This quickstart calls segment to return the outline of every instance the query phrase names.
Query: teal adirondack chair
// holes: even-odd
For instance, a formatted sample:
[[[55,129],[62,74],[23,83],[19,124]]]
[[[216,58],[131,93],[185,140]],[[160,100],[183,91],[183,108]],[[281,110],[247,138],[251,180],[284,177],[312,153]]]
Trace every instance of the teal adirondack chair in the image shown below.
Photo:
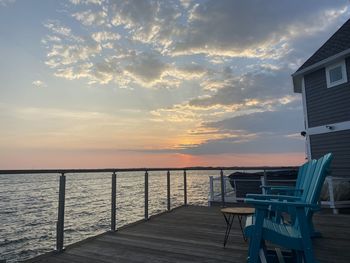
[[[328,172],[332,158],[332,154],[327,154],[316,161],[307,191],[303,191],[304,198],[293,196],[275,196],[274,199],[256,199],[248,198],[244,201],[255,206],[256,212],[254,216],[247,220],[245,229],[245,233],[249,238],[249,250],[248,263],[259,263],[261,258],[267,256],[265,245],[265,241],[269,241],[274,244],[292,250],[293,258],[291,262],[301,262],[312,263],[316,262],[313,251],[311,237],[311,229],[310,220],[314,211],[319,208],[318,201],[323,183]],[[290,225],[278,222],[268,217],[269,210],[274,208],[287,213],[295,217],[294,222]],[[273,256],[269,256],[265,259],[269,262],[274,262]]]
[[[309,188],[314,179],[314,173],[317,166],[317,160],[311,160],[300,167],[298,174],[297,182],[295,187],[286,186],[284,187],[276,187],[275,189],[279,191],[288,193],[291,195],[285,195],[277,194],[279,195],[265,194],[264,195],[258,194],[249,194],[245,197],[254,199],[265,200],[274,200],[283,198],[284,199],[302,202],[307,203],[311,202],[311,195],[309,195]],[[278,209],[271,204],[269,215],[273,217],[275,221],[279,223],[283,221],[282,212],[284,212],[284,209]],[[318,237],[322,235],[315,231],[313,225],[312,218],[313,212],[320,210],[315,208],[313,209],[308,209],[308,218],[309,224],[311,237]],[[289,213],[292,224],[295,220],[295,213]],[[317,204],[317,199],[314,203]],[[281,208],[280,204],[278,207]],[[274,189],[272,186],[271,189]]]
[[[261,188],[265,189],[265,194],[276,194],[293,195],[297,196],[301,195],[304,189],[304,185],[310,177],[307,175],[311,173],[312,166],[315,162],[315,159],[314,161],[310,161],[305,163],[301,166],[300,167],[298,171],[297,179],[295,187],[289,186],[271,186],[267,185],[263,186],[262,184]]]
[[[247,194],[246,196],[247,198],[264,199],[272,199],[276,197],[276,195],[281,195],[301,197],[306,193],[310,184],[310,180],[312,179],[312,175],[316,166],[316,160],[312,160],[307,162],[300,167],[298,173],[297,179],[295,187],[289,186],[260,186],[268,191],[264,194]]]

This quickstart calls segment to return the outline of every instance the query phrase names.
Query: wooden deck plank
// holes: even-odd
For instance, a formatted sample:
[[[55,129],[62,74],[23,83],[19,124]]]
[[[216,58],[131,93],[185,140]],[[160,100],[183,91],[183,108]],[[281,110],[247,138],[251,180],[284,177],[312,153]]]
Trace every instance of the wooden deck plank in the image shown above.
[[[60,254],[53,254],[33,259],[27,262],[53,263],[70,262],[76,263],[85,262],[100,262],[104,263],[115,262],[129,262],[133,263],[150,262],[163,262],[167,263],[176,262],[206,262],[210,263],[223,262],[245,262],[247,254],[248,246],[243,240],[238,221],[233,224],[229,241],[225,250],[222,245],[226,225],[219,207],[204,207],[188,206],[154,217],[147,221],[125,227],[114,233],[106,233],[95,238],[69,246],[66,251]],[[350,215],[339,215],[321,214],[315,216],[315,227],[322,232],[324,238],[314,239],[314,246],[319,262],[350,262],[350,229],[349,225]]]

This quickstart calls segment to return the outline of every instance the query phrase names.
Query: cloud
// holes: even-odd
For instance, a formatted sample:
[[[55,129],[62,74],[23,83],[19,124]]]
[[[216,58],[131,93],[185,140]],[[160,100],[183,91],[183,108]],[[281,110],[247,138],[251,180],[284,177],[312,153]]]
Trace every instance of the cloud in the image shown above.
[[[85,61],[92,57],[96,55],[101,52],[101,47],[99,44],[91,43],[87,43],[86,44],[82,44],[60,45],[53,45],[50,52],[47,55],[47,56],[52,64],[52,67],[57,67],[54,65],[66,65],[75,64],[81,61]]]
[[[50,21],[44,24],[44,26],[52,31],[52,32],[62,36],[69,37],[71,37],[71,32],[72,32],[71,28],[64,26],[61,25],[59,21],[54,20],[50,20]],[[55,39],[50,39],[53,40]]]
[[[86,64],[82,64],[77,68],[70,67],[60,68],[55,72],[55,76],[60,77],[71,80],[89,77],[90,75],[91,70],[89,69],[93,66],[92,65],[88,63]]]
[[[292,93],[292,87],[290,77],[290,68],[272,68],[262,65],[257,67],[253,70],[238,76],[233,75],[229,70],[216,75],[205,82],[203,82],[204,88],[212,91],[209,95],[193,99],[188,103],[193,106],[208,107],[215,105],[233,105],[245,103],[244,104],[254,103],[254,100],[258,102],[270,99],[283,97]]]
[[[133,78],[141,82],[146,83],[153,82],[161,78],[163,73],[168,67],[166,63],[162,62],[160,58],[157,54],[153,53],[142,53],[138,54],[130,59],[128,64],[125,69]]]
[[[118,87],[135,89],[139,91],[143,88],[178,88],[181,95],[168,96],[170,92],[156,98],[163,101],[157,102],[148,115],[152,124],[167,127],[176,126],[177,134],[173,130],[173,145],[165,144],[161,147],[164,151],[195,154],[241,153],[268,152],[299,152],[303,150],[303,142],[296,134],[303,129],[300,98],[292,93],[292,84],[290,75],[305,56],[311,55],[315,40],[321,43],[349,13],[345,0],[335,4],[328,1],[290,2],[271,1],[272,8],[266,8],[266,3],[257,0],[247,1],[184,1],[113,1],[107,2],[73,1],[73,16],[81,27],[67,27],[55,20],[46,26],[50,32],[44,42],[48,49],[46,64],[55,70],[54,75],[68,79],[85,79],[90,85],[101,84],[112,84]]]
[[[195,63],[192,62],[192,63],[179,66],[174,66],[172,70],[169,70],[168,74],[183,80],[196,79],[203,77],[207,74],[209,70],[205,67],[199,64]]]
[[[0,6],[3,6],[4,7],[10,4],[12,4],[17,0],[0,0]]]
[[[88,76],[90,80],[89,83],[92,84],[94,83],[107,84],[115,79],[117,79],[116,75],[118,74],[122,75],[121,69],[119,68],[117,63],[112,59],[106,59],[103,61],[94,63],[93,67],[89,69],[90,73]],[[124,81],[126,81],[125,78]]]
[[[337,19],[342,14],[335,12],[341,7],[346,7],[346,0],[338,2],[336,6],[328,1],[310,1],[305,4],[301,1],[286,3],[275,0],[270,3],[275,8],[266,8],[266,4],[257,0],[240,2],[236,1],[212,1],[203,2],[193,1],[115,1],[106,7],[112,12],[111,24],[117,27],[123,27],[130,39],[149,44],[163,54],[172,55],[179,55],[202,54],[211,56],[279,58],[292,50],[288,43],[298,36],[313,33],[310,31],[319,31]],[[245,14],[254,14],[254,19]]]
[[[281,107],[274,111],[257,112],[211,122],[203,123],[201,127],[191,131],[186,135],[189,137],[202,138],[195,143],[193,139],[188,143],[180,144],[176,145],[172,148],[162,149],[161,152],[174,152],[186,154],[197,155],[227,154],[278,153],[303,153],[305,144],[304,138],[298,133],[303,129],[302,125],[303,121],[302,113],[299,106],[295,105],[291,105],[287,108]]]
[[[264,151],[273,153],[291,151],[302,152],[304,145],[300,138],[294,135],[299,133],[303,128],[303,118],[300,98],[292,94],[292,88],[288,69],[264,65],[255,67],[251,71],[235,77],[230,70],[224,68],[215,81],[217,86],[213,89],[207,88],[211,94],[197,98],[184,103],[152,111],[153,121],[169,123],[178,127],[187,126],[186,135],[190,138],[189,142],[175,145],[172,151],[189,154],[207,154],[230,153],[254,153],[254,147],[263,147]],[[210,85],[210,80],[205,84]],[[275,143],[271,142],[275,139]]]
[[[96,12],[91,10],[86,10],[88,11],[84,11],[72,14],[72,16],[82,23],[83,25],[88,26],[99,26],[103,25],[107,23],[107,14],[104,10]]]
[[[347,6],[348,2],[344,0],[336,3],[327,1],[299,1],[287,2],[275,0],[269,2],[268,6],[273,6],[273,8],[267,8],[266,3],[258,0],[246,1],[222,1],[210,0],[200,4],[196,3],[188,13],[188,23],[180,38],[176,40],[172,46],[173,50],[173,54],[202,54],[235,57],[260,57],[279,58],[289,52],[291,48],[288,43],[292,38],[311,33],[306,29],[313,28],[324,28],[331,22],[341,15],[333,11]]]
[[[48,85],[44,82],[40,80],[36,80],[32,82],[32,85],[36,88],[46,88],[47,86]]]
[[[97,5],[101,5],[104,1],[105,0],[70,0],[68,1],[75,5],[83,4],[86,5],[93,4]]]
[[[300,102],[298,100],[298,104],[293,107],[281,107],[281,106],[274,111],[257,112],[249,114],[237,116],[214,122],[205,123],[204,126],[211,128],[214,128],[223,132],[243,131],[246,133],[259,133],[282,134],[286,134],[300,132],[303,128],[303,119]]]
[[[162,49],[171,44],[171,36],[177,35],[180,28],[181,11],[177,2],[173,1],[126,1],[120,0],[122,1],[114,1],[111,7],[112,12],[114,15],[111,22],[115,27],[122,26],[129,32],[131,39],[157,46],[161,46]]]
[[[87,87],[86,93],[79,88],[71,94],[90,102],[86,112],[80,108],[86,106],[83,102],[73,106],[75,110],[47,108],[36,106],[15,111],[10,114],[0,111],[1,116],[7,115],[5,129],[1,138],[10,148],[14,142],[18,147],[44,145],[53,149],[63,148],[122,149],[163,153],[201,155],[211,155],[232,156],[244,153],[260,153],[255,156],[271,153],[304,152],[304,141],[298,134],[303,128],[300,96],[293,94],[290,74],[328,38],[349,16],[348,1],[303,0],[289,1],[272,0],[267,3],[261,0],[239,1],[219,0],[141,0],[70,0],[47,12],[41,10],[52,18],[44,23],[45,34],[42,38],[43,55],[47,68],[46,73],[53,75],[57,87],[64,85],[61,96],[70,88]],[[28,4],[17,1],[9,10],[19,9],[13,16],[16,25],[24,19],[18,16]],[[38,88],[48,85],[41,79],[31,79],[31,86]],[[126,113],[125,107],[136,109],[135,113]],[[44,32],[36,27],[34,37]],[[0,0],[0,6],[13,1]],[[16,131],[26,136],[13,136]],[[65,107],[73,101],[65,100]],[[47,104],[47,99],[36,102]],[[47,91],[43,96],[51,96]],[[31,22],[28,26],[38,25]],[[37,19],[44,18],[38,14]]]
[[[183,148],[178,152],[195,155],[224,154],[237,154],[258,153],[262,154],[275,153],[299,153],[303,152],[305,142],[301,139],[297,139],[290,137],[278,135],[261,135],[250,138],[236,138],[236,137],[213,140],[209,140],[201,144],[192,146],[188,146]]]
[[[274,8],[266,9],[264,3],[256,0],[243,2],[231,1],[208,1],[204,2],[190,1],[125,1],[71,0],[72,6],[67,11],[68,15],[73,16],[81,26],[72,28],[63,24],[56,20],[50,20],[45,25],[50,32],[42,41],[48,50],[46,64],[56,69],[55,75],[71,79],[86,78],[87,82],[96,84],[121,83],[120,87],[167,88],[179,88],[195,78],[204,91],[199,98],[195,99],[190,103],[203,105],[234,98],[243,98],[247,91],[231,88],[238,83],[235,67],[241,67],[231,58],[250,57],[256,60],[246,61],[240,71],[247,71],[252,63],[267,64],[280,63],[283,57],[288,57],[289,63],[283,66],[289,75],[300,61],[300,56],[306,56],[301,51],[306,45],[299,41],[303,36],[314,36],[326,28],[330,28],[339,22],[339,17],[345,16],[348,12],[343,1],[332,5],[326,1],[319,1],[315,8],[311,3],[283,3],[273,0]],[[218,77],[218,64],[232,71]],[[254,76],[246,74],[243,85],[249,85],[249,78],[258,78],[259,74],[257,71]],[[81,73],[81,63],[88,63],[93,66]],[[247,13],[254,14],[254,19],[248,18]],[[205,91],[217,91],[216,96]],[[303,4],[302,12],[298,9]],[[114,59],[113,66],[109,61]]]
[[[122,37],[118,34],[113,32],[102,31],[100,32],[96,32],[92,34],[92,39],[93,39],[97,42],[101,43],[102,42],[108,41],[112,41],[120,39]]]
[[[201,79],[201,85],[205,92],[205,94],[198,95],[186,101],[169,107],[157,109],[152,111],[154,121],[161,122],[210,122],[258,112],[264,112],[279,111],[283,108],[297,108],[301,110],[301,102],[298,95],[293,94],[292,85],[290,78],[290,69],[284,67],[280,68],[267,65],[256,66],[249,72],[244,73],[240,75],[234,75],[229,68],[223,68],[223,70],[209,72],[196,65],[195,72],[206,75],[206,80]]]
[[[54,35],[62,38],[62,32],[66,32],[68,42],[51,40],[49,59],[54,58],[56,75],[70,79],[86,78],[89,84],[105,84],[114,83],[121,87],[139,87],[143,88],[176,87],[185,92],[187,84],[192,86],[187,88],[198,91],[171,105],[168,98],[165,106],[151,111],[149,119],[154,125],[175,126],[183,133],[170,148],[163,147],[164,151],[170,150],[181,153],[202,154],[253,152],[253,148],[260,147],[267,152],[300,151],[303,147],[303,142],[294,136],[302,127],[300,100],[293,94],[290,76],[295,58],[285,62],[282,58],[296,53],[293,48],[302,49],[303,43],[298,41],[304,36],[313,37],[326,27],[320,15],[328,9],[330,21],[336,21],[342,13],[332,13],[329,3],[322,2],[310,16],[295,15],[296,8],[276,2],[276,10],[268,10],[260,8],[261,2],[210,1],[198,3],[170,1],[165,5],[163,1],[117,1],[95,9],[79,10],[72,15],[83,25],[79,36],[67,31],[50,28]],[[239,13],[248,13],[256,14],[256,20],[248,20]],[[302,24],[308,24],[302,30],[297,28]],[[269,147],[273,140],[279,143]],[[285,14],[287,9],[293,14]],[[295,127],[289,123],[299,123]],[[312,5],[307,4],[308,12]],[[316,21],[309,24],[313,17]]]

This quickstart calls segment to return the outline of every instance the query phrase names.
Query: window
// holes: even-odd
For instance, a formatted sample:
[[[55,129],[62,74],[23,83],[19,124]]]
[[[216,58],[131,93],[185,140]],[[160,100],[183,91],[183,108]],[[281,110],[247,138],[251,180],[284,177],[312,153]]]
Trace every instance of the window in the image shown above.
[[[326,73],[327,87],[330,88],[347,82],[347,74],[346,69],[345,60],[342,61],[337,63],[326,67]]]

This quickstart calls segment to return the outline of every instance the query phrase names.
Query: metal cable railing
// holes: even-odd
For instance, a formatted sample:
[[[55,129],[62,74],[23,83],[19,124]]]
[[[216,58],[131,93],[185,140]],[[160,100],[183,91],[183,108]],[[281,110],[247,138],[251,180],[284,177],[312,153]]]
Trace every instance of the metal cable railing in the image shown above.
[[[221,189],[221,205],[225,207],[225,192],[224,171],[254,171],[258,170],[263,171],[283,170],[296,169],[296,167],[286,166],[282,167],[195,167],[173,168],[141,168],[119,169],[115,168],[99,169],[47,169],[25,170],[0,170],[0,175],[22,175],[45,174],[59,174],[58,200],[56,230],[56,250],[59,252],[64,249],[65,213],[72,210],[76,201],[79,200],[79,194],[71,195],[68,199],[70,203],[66,204],[67,200],[66,193],[67,188],[66,181],[67,177],[73,176],[75,174],[79,174],[83,178],[76,178],[74,184],[85,181],[84,175],[95,173],[102,174],[102,177],[94,178],[99,181],[103,181],[107,175],[111,175],[110,188],[110,231],[117,231],[117,219],[116,215],[117,211],[117,180],[118,174],[133,172],[139,172],[143,173],[143,192],[144,203],[143,220],[149,220],[149,193],[150,189],[149,182],[150,172],[159,172],[164,174],[166,180],[165,184],[166,190],[166,211],[170,211],[172,207],[172,191],[171,184],[172,172],[176,172],[177,180],[183,182],[181,198],[183,198],[182,205],[188,205],[188,181],[187,183],[188,172],[195,171],[217,171],[220,177]],[[40,182],[53,182],[56,180],[44,180]],[[96,186],[102,186],[96,182],[92,184]],[[96,189],[103,191],[104,188],[100,187]],[[11,185],[11,182],[6,181],[6,184]],[[14,189],[9,191],[15,192]],[[49,190],[52,189],[45,187]],[[29,183],[24,181],[23,183]]]

